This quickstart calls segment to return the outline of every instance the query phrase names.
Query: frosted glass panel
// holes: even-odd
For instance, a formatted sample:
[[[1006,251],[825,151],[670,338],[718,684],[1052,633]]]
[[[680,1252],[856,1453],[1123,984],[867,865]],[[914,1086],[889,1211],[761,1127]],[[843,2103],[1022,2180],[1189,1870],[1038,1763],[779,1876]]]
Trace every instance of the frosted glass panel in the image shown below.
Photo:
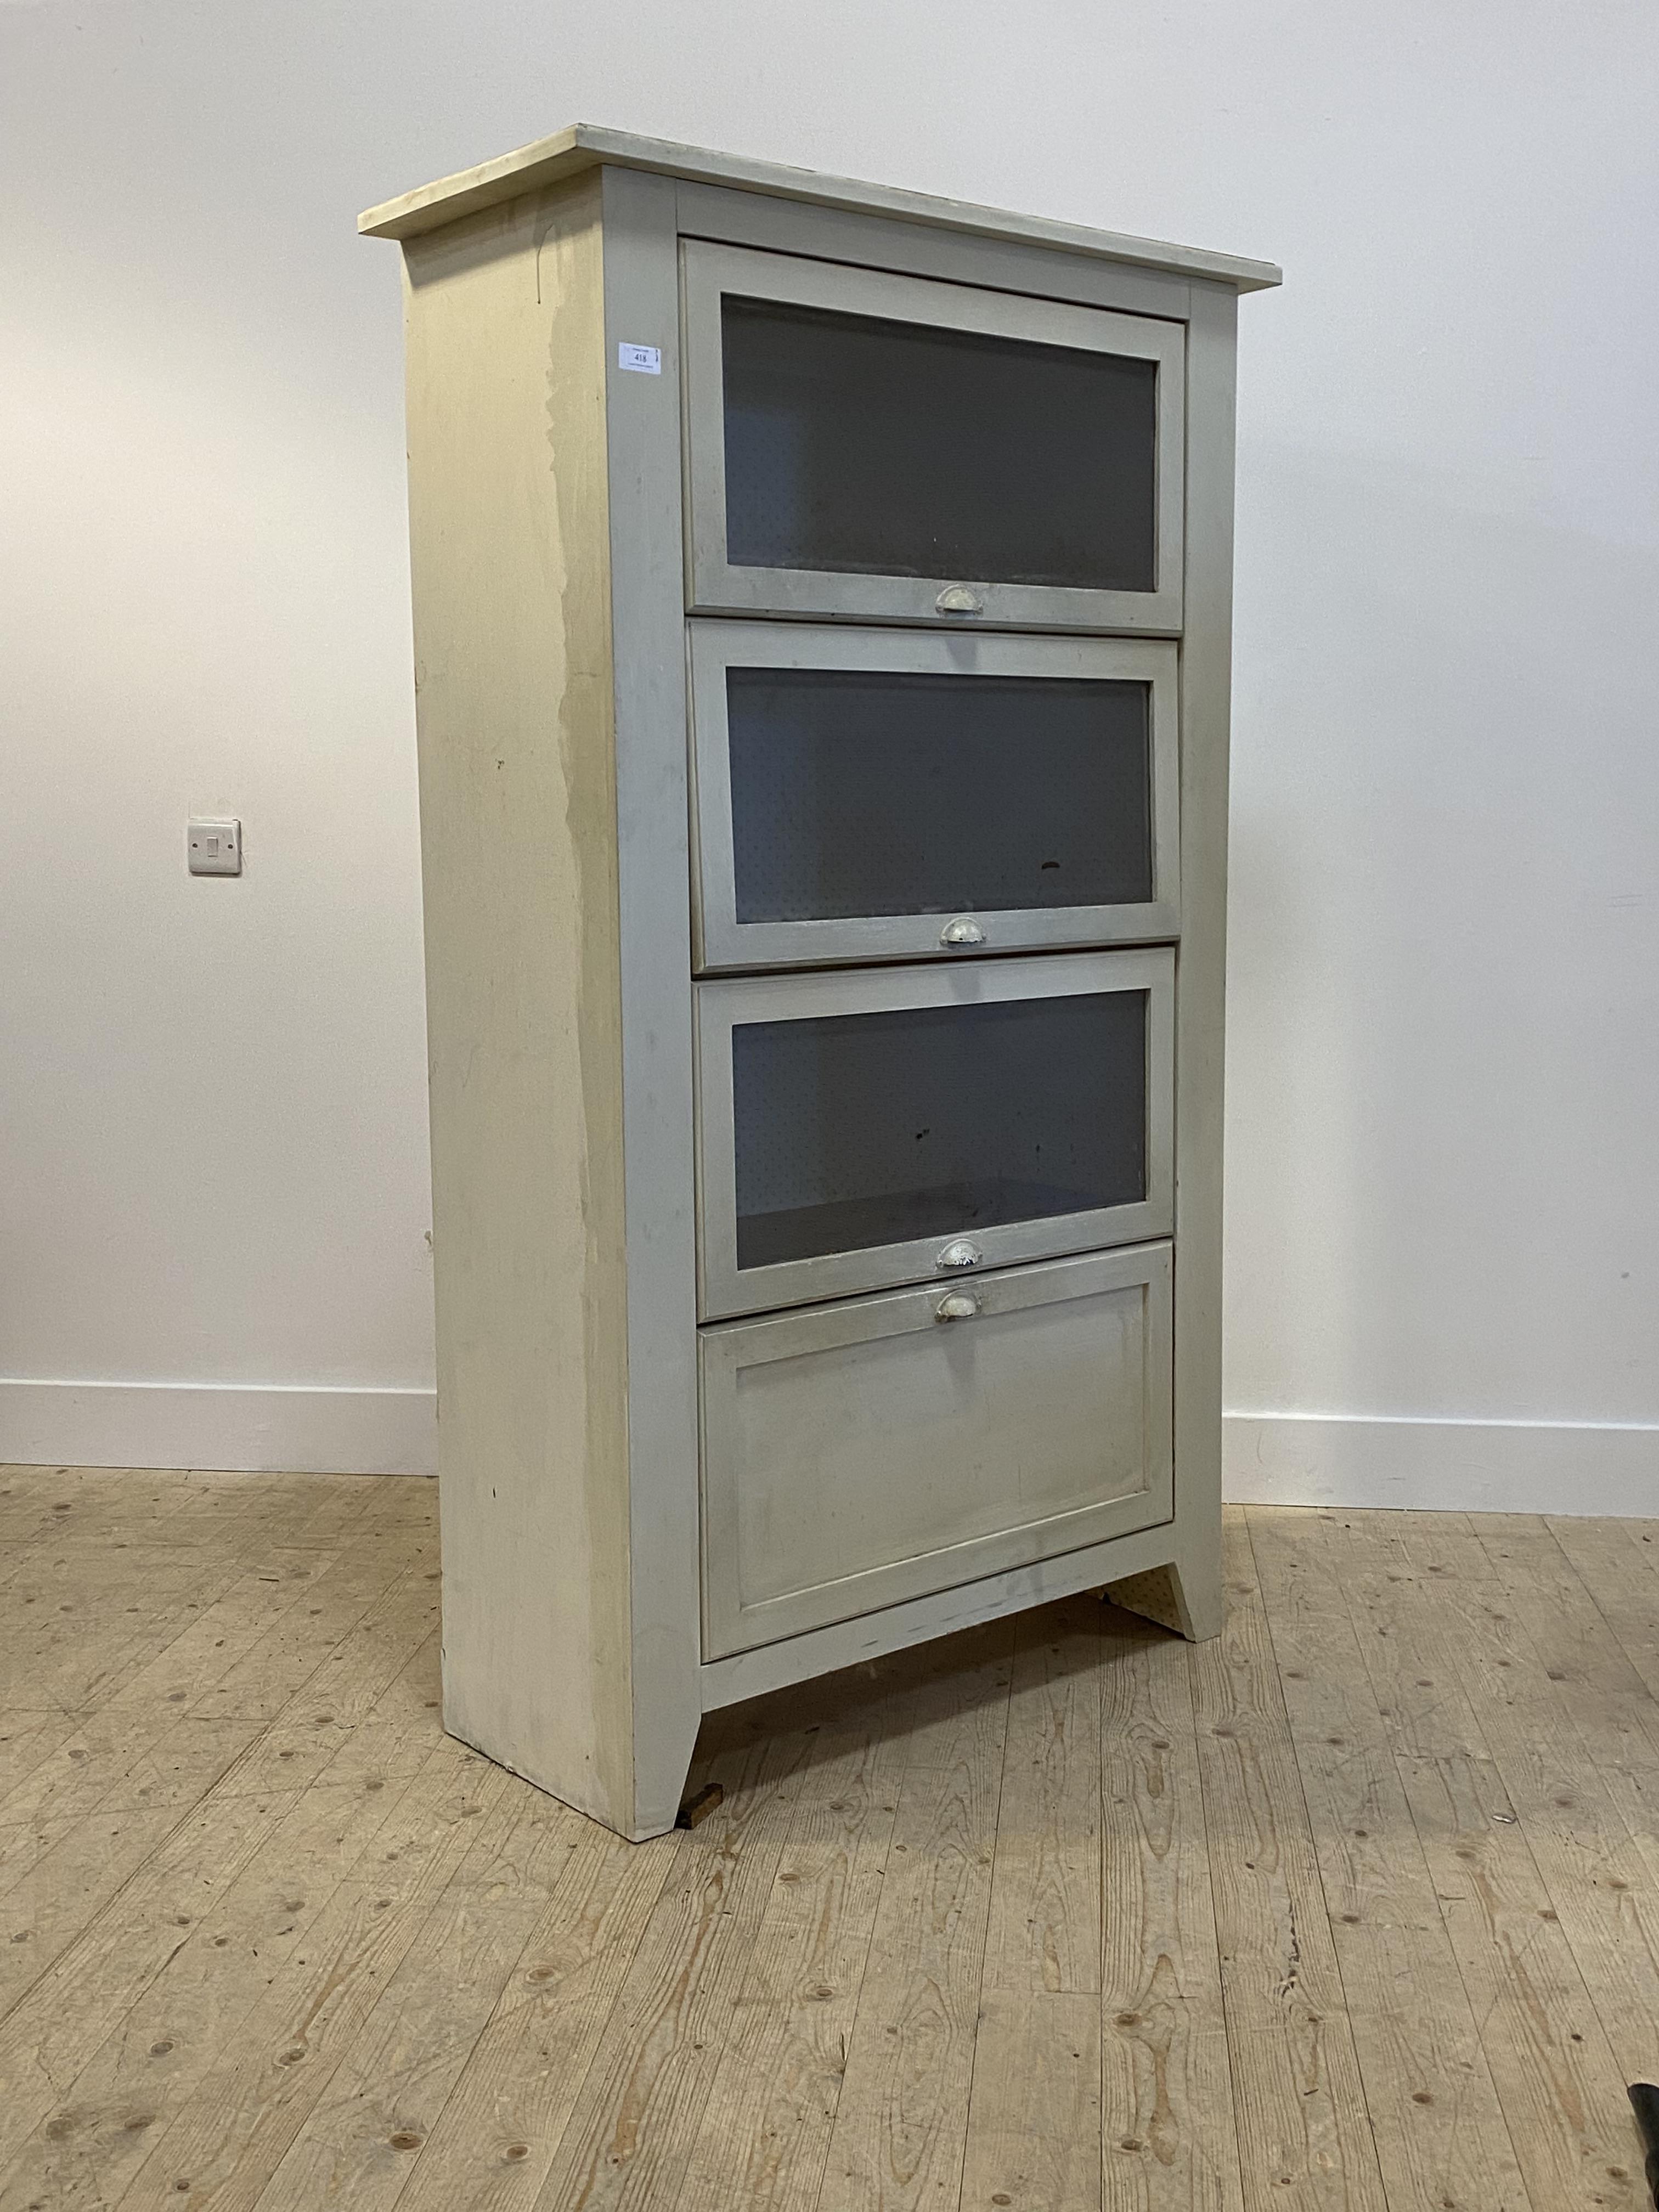
[[[1129,681],[732,666],[726,674],[737,920],[741,922],[1103,905],[1149,901],[1153,895],[1149,684]]]
[[[1137,1202],[1147,1195],[1146,992],[1122,990],[739,1024],[732,1031],[738,1267],[758,1267]]]
[[[728,295],[722,300],[727,559],[733,564],[1150,592],[1156,584],[1157,364],[1149,360]]]

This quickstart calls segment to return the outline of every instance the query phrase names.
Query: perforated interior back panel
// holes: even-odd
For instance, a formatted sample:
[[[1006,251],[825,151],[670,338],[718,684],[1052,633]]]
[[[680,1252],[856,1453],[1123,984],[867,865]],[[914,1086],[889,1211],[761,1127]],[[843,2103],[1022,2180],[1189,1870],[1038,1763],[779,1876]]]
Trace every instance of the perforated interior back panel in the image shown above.
[[[1139,1201],[1147,1192],[1147,993],[1135,989],[739,1024],[732,1032],[738,1265],[745,1267]]]
[[[727,670],[727,721],[737,917],[741,922],[1133,903],[1153,896],[1149,684],[1120,680],[732,666]]]
[[[1157,364],[1146,359],[729,295],[722,301],[727,557],[732,564],[1149,592],[1156,583]]]

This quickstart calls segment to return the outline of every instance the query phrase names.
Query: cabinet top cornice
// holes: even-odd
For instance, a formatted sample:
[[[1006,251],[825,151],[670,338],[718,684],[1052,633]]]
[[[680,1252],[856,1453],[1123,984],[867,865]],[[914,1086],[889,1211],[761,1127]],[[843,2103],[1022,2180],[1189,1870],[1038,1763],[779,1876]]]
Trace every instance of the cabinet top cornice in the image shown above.
[[[645,137],[593,125],[577,124],[514,151],[397,197],[366,211],[358,221],[361,234],[404,240],[435,229],[475,212],[556,183],[603,163],[634,168],[845,210],[893,217],[991,238],[1019,241],[1228,283],[1242,293],[1279,284],[1281,270],[1271,263],[1116,234]]]

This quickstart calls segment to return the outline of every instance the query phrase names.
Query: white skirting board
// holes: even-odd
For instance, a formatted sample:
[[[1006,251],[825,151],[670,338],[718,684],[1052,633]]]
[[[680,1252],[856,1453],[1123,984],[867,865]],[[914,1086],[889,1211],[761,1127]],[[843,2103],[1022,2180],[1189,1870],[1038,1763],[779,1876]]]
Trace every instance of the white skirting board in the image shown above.
[[[191,1468],[216,1470],[433,1474],[436,1466],[435,1395],[431,1389],[64,1382],[0,1379],[0,1462],[123,1468]]]
[[[1231,1414],[1224,1420],[1224,1492],[1231,1502],[1659,1516],[1659,1425],[1483,1421],[1310,1414]],[[435,1395],[430,1389],[54,1382],[0,1379],[0,1462],[117,1467],[432,1474],[436,1466]]]
[[[1224,1418],[1224,1497],[1235,1503],[1659,1517],[1659,1424],[1606,1424],[1367,1417],[1321,1414],[1231,1413]]]

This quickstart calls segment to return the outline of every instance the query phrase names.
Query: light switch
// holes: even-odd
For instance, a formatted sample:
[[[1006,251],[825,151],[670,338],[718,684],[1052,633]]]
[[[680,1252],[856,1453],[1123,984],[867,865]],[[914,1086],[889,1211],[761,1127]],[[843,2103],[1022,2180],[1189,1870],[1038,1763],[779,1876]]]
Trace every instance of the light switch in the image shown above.
[[[241,831],[240,820],[233,818],[191,818],[187,824],[188,870],[191,874],[238,876],[241,872]]]

